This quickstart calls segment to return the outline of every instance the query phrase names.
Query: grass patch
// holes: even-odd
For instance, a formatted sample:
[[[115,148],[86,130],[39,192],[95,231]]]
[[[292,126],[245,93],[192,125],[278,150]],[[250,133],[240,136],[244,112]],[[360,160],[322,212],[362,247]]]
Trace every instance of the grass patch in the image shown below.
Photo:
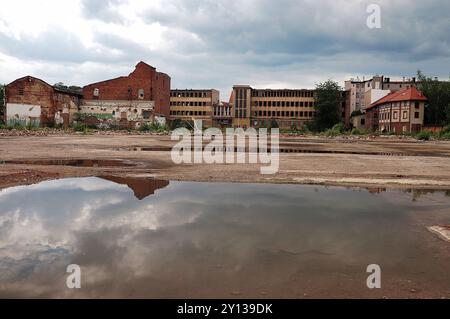
[[[148,132],[165,133],[169,131],[170,130],[168,126],[166,125],[162,125],[156,122],[153,122],[149,123],[145,123],[143,124],[139,127],[139,131],[144,132]]]
[[[422,140],[426,141],[430,140],[432,136],[431,132],[427,131],[419,131],[421,132],[417,133],[416,137],[418,140]]]

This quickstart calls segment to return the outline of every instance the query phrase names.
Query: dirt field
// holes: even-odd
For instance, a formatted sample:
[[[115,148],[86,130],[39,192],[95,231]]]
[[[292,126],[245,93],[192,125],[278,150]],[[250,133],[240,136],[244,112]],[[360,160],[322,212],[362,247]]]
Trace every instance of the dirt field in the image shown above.
[[[313,184],[358,186],[384,188],[419,188],[450,189],[450,142],[438,141],[423,142],[410,139],[392,137],[358,138],[284,137],[280,142],[280,169],[276,175],[260,175],[260,164],[189,164],[175,165],[171,159],[169,150],[175,142],[171,141],[169,136],[145,135],[134,135],[121,133],[88,135],[66,134],[51,136],[0,136],[0,188],[16,185],[35,183],[42,180],[66,177],[111,175],[130,176],[151,176],[161,179],[184,181],[210,181]],[[88,162],[82,160],[97,160]]]

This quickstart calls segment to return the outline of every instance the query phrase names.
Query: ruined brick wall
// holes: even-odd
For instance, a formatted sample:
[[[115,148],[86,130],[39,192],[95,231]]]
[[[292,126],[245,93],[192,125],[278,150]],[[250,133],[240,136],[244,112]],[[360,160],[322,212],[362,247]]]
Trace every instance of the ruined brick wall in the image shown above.
[[[83,89],[83,95],[85,100],[132,100],[155,101],[155,113],[169,116],[170,92],[170,77],[164,73],[156,72],[155,68],[143,62],[139,62],[136,66],[135,70],[127,76],[117,78],[87,85]],[[98,97],[93,93],[98,89]]]
[[[156,72],[154,68],[144,63],[140,62],[129,76],[125,76],[88,85],[83,88],[83,93],[84,99],[89,100],[139,100],[139,90],[142,89],[144,93],[142,100],[152,100],[153,96],[153,81]],[[98,89],[98,96],[94,96],[94,90]]]
[[[5,99],[7,105],[9,103],[18,104],[41,105],[40,125],[42,126],[49,123],[53,123],[54,115],[53,87],[47,83],[39,79],[28,76],[14,81],[6,86],[5,91],[6,98]]]
[[[75,118],[77,113],[79,112],[79,108],[81,104],[82,97],[81,95],[68,93],[55,90],[53,95],[55,114],[57,111],[63,120],[58,121],[56,117],[54,121],[60,123],[54,123],[59,125],[62,124],[65,128],[72,124]]]
[[[164,115],[168,120],[170,116],[170,94],[171,78],[166,74],[158,72],[156,75],[155,88],[155,113],[158,115]]]
[[[58,91],[52,86],[44,81],[30,76],[28,76],[14,81],[6,86],[5,91],[6,95],[5,100],[7,104],[28,105],[37,105],[41,108],[39,118],[35,119],[30,116],[29,120],[38,120],[40,125],[43,126],[55,124],[55,116],[58,111],[60,116],[65,119],[63,124],[66,126],[70,124],[74,115],[78,110],[81,100],[81,95]],[[10,107],[10,113],[14,113],[14,107]],[[5,113],[5,121],[9,115]]]
[[[379,112],[378,108],[374,107],[366,111],[365,118],[365,122],[364,129],[369,130],[377,130],[379,126]]]

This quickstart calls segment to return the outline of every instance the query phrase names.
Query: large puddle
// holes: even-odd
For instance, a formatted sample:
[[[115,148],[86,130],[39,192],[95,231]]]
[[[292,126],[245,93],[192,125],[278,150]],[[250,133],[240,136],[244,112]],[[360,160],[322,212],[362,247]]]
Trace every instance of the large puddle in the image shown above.
[[[390,191],[290,185],[170,182],[147,179],[129,179],[117,177],[67,179],[43,182],[35,185],[14,187],[0,191],[0,297],[35,297],[104,298],[108,297],[167,298],[244,298],[373,297],[450,297],[450,245],[426,229],[427,225],[450,224],[450,193],[427,191]],[[367,289],[367,267],[370,263],[381,266],[381,289]],[[68,264],[78,264],[81,270],[81,289],[69,289],[66,285]]]

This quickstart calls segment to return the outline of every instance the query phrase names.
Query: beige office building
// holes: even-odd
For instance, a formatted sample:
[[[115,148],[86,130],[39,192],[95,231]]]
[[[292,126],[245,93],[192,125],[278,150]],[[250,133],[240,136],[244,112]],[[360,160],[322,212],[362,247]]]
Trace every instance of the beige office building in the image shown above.
[[[218,90],[210,89],[199,89],[195,90],[191,89],[175,89],[171,90],[170,99],[170,120],[203,120],[203,126],[209,127],[213,125],[213,114],[216,107],[219,106],[219,97],[220,93]]]
[[[298,89],[254,89],[247,85],[235,85],[230,100],[234,105],[233,127],[265,127],[272,126],[274,120],[280,128],[287,129],[296,127],[299,128],[307,122],[311,121],[315,118],[314,99],[314,90]]]

